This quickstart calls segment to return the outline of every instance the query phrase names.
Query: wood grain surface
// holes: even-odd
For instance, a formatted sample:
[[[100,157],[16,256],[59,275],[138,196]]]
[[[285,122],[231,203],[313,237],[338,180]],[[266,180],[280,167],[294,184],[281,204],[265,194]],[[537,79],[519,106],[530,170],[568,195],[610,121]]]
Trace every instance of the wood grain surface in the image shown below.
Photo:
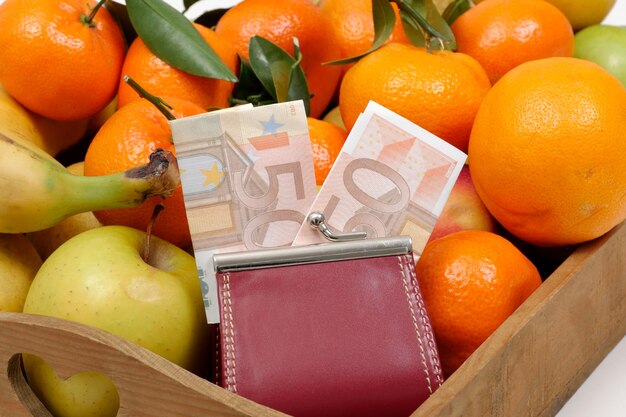
[[[19,352],[31,353],[41,357],[50,363],[60,376],[65,378],[83,371],[96,371],[106,374],[117,387],[120,398],[119,417],[206,417],[210,416],[241,417],[247,416],[270,417],[279,417],[284,415],[224,390],[145,349],[111,334],[76,323],[47,317],[15,313],[0,313],[0,363],[8,369],[0,374],[0,417],[51,417],[26,384],[19,365]]]

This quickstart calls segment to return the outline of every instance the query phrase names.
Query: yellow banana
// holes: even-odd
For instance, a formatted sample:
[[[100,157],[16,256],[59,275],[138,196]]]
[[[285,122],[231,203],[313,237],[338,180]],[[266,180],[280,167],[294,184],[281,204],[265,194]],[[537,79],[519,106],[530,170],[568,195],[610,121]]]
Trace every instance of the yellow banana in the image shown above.
[[[0,134],[0,233],[25,233],[44,229],[52,226],[68,216],[78,213],[95,210],[138,206],[148,197],[155,195],[169,196],[179,182],[178,168],[175,157],[169,152],[158,150],[152,154],[148,164],[121,173],[104,176],[89,177],[74,175],[53,158],[32,144]]]
[[[79,142],[84,137],[88,127],[89,119],[67,122],[51,120],[35,114],[27,110],[11,97],[0,84],[0,134],[4,134],[14,139],[29,141],[54,157],[64,150]]]

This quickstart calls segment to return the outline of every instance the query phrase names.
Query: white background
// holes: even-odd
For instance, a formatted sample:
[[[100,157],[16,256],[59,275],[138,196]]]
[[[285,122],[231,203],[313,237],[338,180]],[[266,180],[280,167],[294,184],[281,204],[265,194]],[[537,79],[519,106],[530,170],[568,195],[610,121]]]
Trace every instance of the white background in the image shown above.
[[[626,417],[626,336],[621,341],[594,371],[557,415],[557,417]],[[626,0],[617,0],[616,4],[603,23],[612,25],[626,26]],[[214,8],[229,7],[240,0],[204,0],[195,5],[188,13],[188,17],[193,18],[200,15],[204,5]],[[180,9],[182,5],[182,0],[167,0],[170,4]]]

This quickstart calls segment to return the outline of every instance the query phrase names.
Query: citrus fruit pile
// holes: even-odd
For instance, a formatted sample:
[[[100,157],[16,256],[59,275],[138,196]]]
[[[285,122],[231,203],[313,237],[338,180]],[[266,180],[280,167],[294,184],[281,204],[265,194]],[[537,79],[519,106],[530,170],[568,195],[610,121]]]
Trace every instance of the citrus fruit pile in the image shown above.
[[[481,343],[537,289],[550,272],[542,268],[541,247],[571,248],[604,235],[626,219],[626,89],[611,67],[575,56],[578,32],[600,23],[615,1],[588,2],[581,0],[484,0],[451,10],[447,1],[427,2],[426,26],[408,22],[407,2],[393,1],[386,16],[368,0],[244,0],[222,13],[204,15],[189,25],[157,23],[147,32],[123,6],[88,0],[3,0],[0,7],[0,111],[20,116],[0,117],[0,133],[12,132],[44,148],[65,165],[84,161],[85,176],[111,174],[144,164],[158,147],[175,153],[168,119],[194,115],[248,101],[255,105],[267,103],[267,91],[254,95],[240,92],[259,80],[250,79],[251,38],[259,35],[293,56],[306,77],[309,128],[317,185],[321,187],[357,118],[372,99],[469,154],[467,165],[416,268],[447,376],[454,372]],[[168,199],[152,230],[155,235],[189,251],[191,243],[180,185]],[[102,210],[82,228],[72,228],[72,234],[103,225],[123,225],[146,231],[159,198],[154,198],[137,208]],[[205,62],[191,46],[211,51],[220,76],[204,73],[195,62]],[[48,256],[55,249],[34,237]],[[171,58],[185,52],[186,62]],[[47,236],[71,236],[59,230]],[[615,52],[626,63],[626,50]]]

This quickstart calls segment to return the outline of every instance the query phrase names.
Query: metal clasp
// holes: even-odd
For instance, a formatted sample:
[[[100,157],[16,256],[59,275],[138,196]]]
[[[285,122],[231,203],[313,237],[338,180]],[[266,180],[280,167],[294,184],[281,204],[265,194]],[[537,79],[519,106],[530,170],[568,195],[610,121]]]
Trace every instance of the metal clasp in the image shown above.
[[[337,234],[332,232],[325,221],[325,217],[323,213],[319,212],[311,212],[307,217],[307,221],[311,227],[316,229],[323,234],[325,238],[331,241],[345,241],[362,240],[367,238],[367,232],[354,232]]]
[[[360,259],[388,256],[406,255],[412,253],[412,242],[410,236],[397,236],[366,239],[366,233],[362,232],[337,234],[330,231],[322,213],[312,212],[307,218],[307,222],[313,227],[317,229],[328,239],[335,242],[331,243],[326,242],[304,246],[281,247],[229,253],[217,253],[213,255],[213,264],[215,272],[230,272],[255,269],[270,268],[326,262]]]

